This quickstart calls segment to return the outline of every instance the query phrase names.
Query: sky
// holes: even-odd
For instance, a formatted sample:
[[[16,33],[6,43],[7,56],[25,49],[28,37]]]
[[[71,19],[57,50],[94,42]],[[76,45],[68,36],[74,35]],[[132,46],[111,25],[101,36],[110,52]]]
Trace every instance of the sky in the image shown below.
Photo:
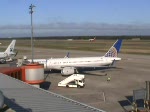
[[[0,37],[31,37],[31,15],[29,12],[29,7],[31,4],[35,5],[33,15],[33,30],[34,36],[95,36],[108,35],[106,36],[113,35],[150,35],[150,0],[1,0],[0,3]]]

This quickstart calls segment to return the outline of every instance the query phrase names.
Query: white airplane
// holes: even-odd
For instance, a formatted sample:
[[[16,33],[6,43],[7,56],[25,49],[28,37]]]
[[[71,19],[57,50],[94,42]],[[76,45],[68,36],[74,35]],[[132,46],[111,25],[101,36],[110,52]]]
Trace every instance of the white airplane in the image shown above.
[[[6,52],[0,52],[0,63],[6,63],[6,60],[11,58],[17,55],[16,54],[14,51],[14,47],[15,47],[16,40],[12,40],[12,41],[8,47],[5,51]]]
[[[88,40],[92,42],[96,40],[96,37],[92,39],[90,39]]]
[[[119,61],[122,59],[118,57],[117,57],[121,47],[122,41],[122,39],[118,39],[120,40],[117,40],[104,56],[98,57],[86,57],[70,58],[59,58],[43,59],[35,59],[32,61],[37,62],[41,64],[44,64],[44,68],[47,69],[54,70],[52,69],[57,70],[61,70],[62,75],[69,75],[73,74],[78,70],[76,69],[83,68],[92,68],[108,66],[113,64],[114,62]],[[30,62],[31,62],[31,59],[27,60]]]

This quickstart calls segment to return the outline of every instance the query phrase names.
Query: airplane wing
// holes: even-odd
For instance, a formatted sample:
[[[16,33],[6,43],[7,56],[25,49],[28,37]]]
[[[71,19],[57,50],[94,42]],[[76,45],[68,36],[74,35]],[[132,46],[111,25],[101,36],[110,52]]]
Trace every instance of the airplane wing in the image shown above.
[[[69,66],[65,66],[63,67],[62,65],[62,68],[69,67],[73,67],[77,69],[80,68],[91,68],[102,67],[111,66],[109,65],[111,64],[106,65],[106,64],[103,66],[104,65],[99,66],[101,65],[77,65]]]
[[[9,107],[17,112],[84,112],[105,112],[105,111],[92,107],[82,103],[76,101],[65,97],[55,93],[38,88],[34,87],[33,86],[21,81],[0,73],[0,92],[1,90],[4,96],[4,103]]]

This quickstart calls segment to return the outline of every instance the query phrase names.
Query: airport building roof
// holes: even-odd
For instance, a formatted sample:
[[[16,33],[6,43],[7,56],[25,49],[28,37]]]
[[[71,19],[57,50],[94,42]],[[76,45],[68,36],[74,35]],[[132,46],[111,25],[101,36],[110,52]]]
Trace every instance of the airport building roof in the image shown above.
[[[7,105],[11,108],[17,112],[104,112],[104,111],[87,105],[73,100],[57,94],[38,88],[32,86],[26,83],[8,76],[1,73],[0,74],[0,90],[3,92],[5,99],[4,101],[6,105]]]

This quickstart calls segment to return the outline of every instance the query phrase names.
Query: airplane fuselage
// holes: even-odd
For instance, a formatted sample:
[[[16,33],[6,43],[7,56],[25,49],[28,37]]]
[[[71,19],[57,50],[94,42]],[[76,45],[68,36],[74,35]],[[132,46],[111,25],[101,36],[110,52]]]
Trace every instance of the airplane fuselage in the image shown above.
[[[0,58],[5,58],[9,56],[5,53],[4,52],[0,52]]]
[[[60,70],[64,68],[65,67],[74,67],[76,68],[81,67],[79,68],[84,67],[99,67],[106,66],[112,64],[112,63],[114,60],[117,61],[121,60],[121,58],[115,57],[84,57],[80,58],[60,58],[44,59],[34,59],[34,62],[39,62],[40,64],[44,64],[44,66],[45,68],[54,69]]]

